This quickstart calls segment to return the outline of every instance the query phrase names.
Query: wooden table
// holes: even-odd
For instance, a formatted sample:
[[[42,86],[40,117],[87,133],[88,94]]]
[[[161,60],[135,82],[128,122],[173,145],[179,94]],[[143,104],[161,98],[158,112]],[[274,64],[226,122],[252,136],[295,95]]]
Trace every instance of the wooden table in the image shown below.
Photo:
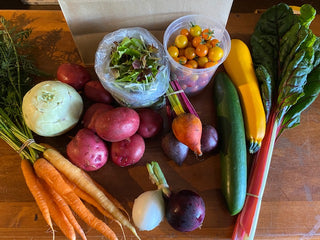
[[[320,98],[307,111],[302,114],[301,125],[284,133],[278,141],[274,150],[269,176],[263,200],[260,217],[255,239],[320,239],[320,163],[318,159],[320,155],[320,133],[318,125],[320,121]],[[215,154],[208,154],[197,160],[191,153],[181,168],[166,158],[160,147],[160,137],[146,141],[147,147],[143,159],[135,166],[124,168],[117,167],[110,160],[101,170],[90,174],[122,203],[130,213],[134,199],[143,191],[155,189],[148,179],[145,163],[152,160],[157,160],[160,164],[173,191],[177,191],[181,189],[192,189],[198,192],[204,199],[206,206],[206,217],[202,228],[188,233],[181,233],[174,230],[164,220],[156,230],[149,232],[138,232],[143,239],[230,239],[236,218],[229,215],[220,190],[219,156]],[[30,239],[35,240],[42,239],[52,239],[49,228],[44,221],[34,200],[26,186],[20,168],[20,157],[2,141],[0,143],[0,239]],[[66,61],[81,63],[80,58],[62,13],[58,10],[52,11],[41,11],[25,10],[23,11],[1,11],[0,14],[11,20],[19,27],[33,27],[33,32],[31,38],[34,43],[36,62],[39,68],[54,75],[58,65]],[[227,29],[232,37],[247,41],[259,17],[257,14],[231,14],[228,22]],[[211,85],[209,85],[202,94],[191,99],[203,122],[215,125]],[[76,128],[62,137],[41,139],[64,152],[70,136],[75,134]],[[89,240],[104,238],[94,230],[83,225]],[[311,27],[316,35],[320,35],[319,15]],[[120,230],[116,223],[111,222],[110,226],[122,237]],[[57,229],[56,239],[66,239]],[[126,231],[127,239],[134,239],[130,233]]]

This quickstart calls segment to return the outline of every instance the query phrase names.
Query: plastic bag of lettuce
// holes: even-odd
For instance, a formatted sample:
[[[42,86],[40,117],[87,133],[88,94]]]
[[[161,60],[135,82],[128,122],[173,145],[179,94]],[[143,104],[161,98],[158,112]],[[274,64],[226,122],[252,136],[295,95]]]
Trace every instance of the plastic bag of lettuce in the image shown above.
[[[170,70],[163,46],[150,32],[143,28],[136,27],[134,28],[126,28],[115,31],[106,35],[100,43],[96,52],[95,61],[95,70],[102,84],[111,94],[120,105],[133,108],[150,107],[162,106],[164,103],[164,95],[168,89],[170,77]]]

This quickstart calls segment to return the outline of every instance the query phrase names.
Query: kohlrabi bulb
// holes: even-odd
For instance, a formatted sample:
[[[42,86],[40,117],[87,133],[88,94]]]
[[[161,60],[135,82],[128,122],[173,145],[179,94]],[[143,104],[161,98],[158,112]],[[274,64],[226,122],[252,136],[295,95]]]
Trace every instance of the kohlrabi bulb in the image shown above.
[[[79,120],[83,109],[83,102],[81,97],[75,89],[69,85],[58,81],[43,81],[36,85],[25,94],[22,105],[22,110],[24,119],[27,125],[32,131],[41,136],[49,137],[61,135],[75,126]]]

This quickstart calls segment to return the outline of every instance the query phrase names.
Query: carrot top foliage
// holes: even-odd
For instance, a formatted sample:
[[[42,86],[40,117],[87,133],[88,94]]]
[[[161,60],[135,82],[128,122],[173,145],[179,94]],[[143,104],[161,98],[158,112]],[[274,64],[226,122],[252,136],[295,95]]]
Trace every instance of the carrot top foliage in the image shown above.
[[[19,151],[21,144],[25,142],[23,140],[33,139],[32,132],[27,127],[24,121],[21,108],[23,96],[32,87],[33,81],[33,76],[40,75],[40,71],[36,68],[27,52],[29,41],[29,37],[31,33],[31,29],[19,30],[3,17],[0,17],[0,99],[0,138],[9,144],[14,150]],[[34,161],[37,156],[37,151],[32,148],[26,148],[20,152],[19,152],[22,157]],[[35,148],[40,148],[39,146],[35,146]]]

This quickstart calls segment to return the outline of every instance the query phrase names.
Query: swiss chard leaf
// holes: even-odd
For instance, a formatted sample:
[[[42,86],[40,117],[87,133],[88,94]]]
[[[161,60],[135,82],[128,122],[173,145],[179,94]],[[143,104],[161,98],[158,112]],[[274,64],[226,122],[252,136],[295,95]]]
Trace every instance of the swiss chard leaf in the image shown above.
[[[295,15],[287,5],[281,3],[267,10],[261,17],[251,38],[252,54],[258,80],[259,80],[261,92],[267,116],[269,116],[271,109],[277,112],[279,121],[283,123],[282,129],[295,126],[300,123],[300,113],[312,103],[319,93],[320,84],[318,82],[320,72],[314,68],[320,64],[320,54],[318,50],[320,45],[319,41],[309,28],[308,28],[315,15],[315,10],[309,5],[302,5],[300,15]]]
[[[313,46],[314,54],[313,69],[307,77],[307,82],[304,87],[304,96],[299,99],[288,111],[285,115],[283,119],[283,126],[281,131],[287,128],[291,128],[296,126],[300,124],[300,114],[311,105],[320,93],[320,64],[319,66],[320,60],[320,38],[317,38]]]
[[[262,87],[261,89],[261,93],[264,97],[264,105],[267,116],[269,115],[269,112],[274,101],[273,97],[280,81],[279,78],[279,66],[280,46],[282,37],[291,29],[294,24],[298,23],[298,19],[293,13],[291,8],[287,4],[281,3],[270,8],[264,13],[261,16],[251,37],[250,41],[252,52],[252,56],[255,68],[261,72],[257,72],[257,76]],[[291,33],[293,37],[297,37],[294,33]],[[284,41],[288,41],[288,37]]]
[[[309,4],[305,4],[301,6],[300,11],[299,20],[305,27],[309,28],[309,26],[314,19],[316,14],[316,10]]]

